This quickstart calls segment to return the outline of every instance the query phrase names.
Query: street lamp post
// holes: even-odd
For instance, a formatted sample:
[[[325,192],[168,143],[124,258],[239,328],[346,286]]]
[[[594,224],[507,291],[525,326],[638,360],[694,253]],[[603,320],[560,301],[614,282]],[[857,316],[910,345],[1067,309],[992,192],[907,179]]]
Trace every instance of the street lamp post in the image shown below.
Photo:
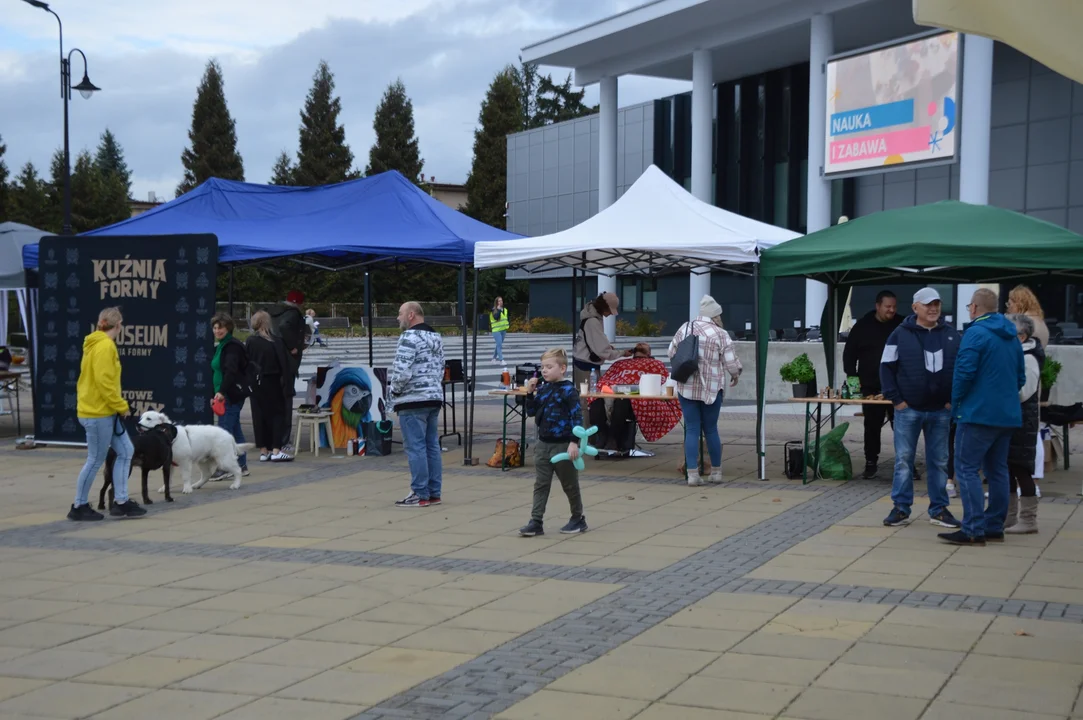
[[[63,34],[62,23],[59,17],[46,3],[39,0],[23,0],[28,4],[50,13],[57,19],[59,30],[61,72],[61,91],[63,102],[64,132],[63,221],[61,235],[72,235],[71,220],[71,189],[68,105],[72,89],[77,90],[85,99],[89,99],[99,88],[92,84],[88,77],[88,64],[85,54],[79,48],[74,48],[65,56],[63,46]],[[84,63],[84,77],[78,85],[72,86],[71,69],[71,58],[74,53],[79,53]]]

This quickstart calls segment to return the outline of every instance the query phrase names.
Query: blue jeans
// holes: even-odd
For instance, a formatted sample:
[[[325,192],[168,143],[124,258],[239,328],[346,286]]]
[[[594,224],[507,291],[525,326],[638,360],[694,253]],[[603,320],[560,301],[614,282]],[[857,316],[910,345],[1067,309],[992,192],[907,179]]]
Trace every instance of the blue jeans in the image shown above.
[[[433,407],[406,409],[398,412],[399,421],[403,436],[403,441],[411,473],[411,490],[422,499],[441,497],[442,485],[442,454],[439,440],[438,420],[440,409]]]
[[[914,459],[919,435],[924,433],[927,471],[927,486],[930,504],[928,513],[931,518],[947,508],[950,502],[946,489],[951,412],[946,409],[928,412],[908,408],[901,410],[896,409],[894,415],[894,435],[895,457],[893,483],[891,496],[895,508],[909,516],[914,497],[913,480]]]
[[[506,331],[498,331],[492,333],[495,342],[494,359],[501,361],[503,361],[502,347],[505,339]]]
[[[1007,460],[1013,429],[961,422],[956,428],[955,445],[955,473],[958,492],[963,506],[962,531],[972,537],[982,537],[989,533],[1002,533],[1007,512],[1009,497],[1009,480]],[[988,506],[986,509],[983,487],[979,471],[983,472],[988,484]]]
[[[244,399],[239,403],[234,403],[227,398],[225,401],[225,412],[218,420],[218,426],[231,434],[237,444],[244,444],[246,442],[241,425],[240,414],[244,404]],[[238,458],[238,464],[242,469],[247,468],[247,457],[246,453],[242,453]]]
[[[712,468],[720,468],[722,461],[722,447],[718,429],[718,420],[723,399],[723,393],[721,390],[713,403],[709,404],[700,401],[687,399],[677,394],[685,422],[685,434],[684,443],[686,467],[689,472],[698,467],[699,439],[701,433],[705,438]]]
[[[114,500],[118,505],[128,501],[128,477],[134,449],[126,431],[117,437],[114,432],[115,427],[122,427],[119,419],[115,416],[101,418],[79,418],[79,422],[86,431],[88,458],[78,477],[76,494],[74,503],[76,507],[88,504],[90,489],[97,474],[105,462],[110,446],[117,452],[117,458],[113,469],[114,487]]]

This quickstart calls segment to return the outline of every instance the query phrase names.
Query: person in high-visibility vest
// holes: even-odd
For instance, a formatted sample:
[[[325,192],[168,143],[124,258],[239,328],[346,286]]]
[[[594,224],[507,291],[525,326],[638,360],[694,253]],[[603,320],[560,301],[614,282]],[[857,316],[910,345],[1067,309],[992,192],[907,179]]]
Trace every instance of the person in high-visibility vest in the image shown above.
[[[504,307],[502,298],[497,296],[490,317],[490,325],[495,344],[494,349],[493,361],[502,363],[504,360],[502,352],[502,348],[506,333],[510,325],[508,313]]]

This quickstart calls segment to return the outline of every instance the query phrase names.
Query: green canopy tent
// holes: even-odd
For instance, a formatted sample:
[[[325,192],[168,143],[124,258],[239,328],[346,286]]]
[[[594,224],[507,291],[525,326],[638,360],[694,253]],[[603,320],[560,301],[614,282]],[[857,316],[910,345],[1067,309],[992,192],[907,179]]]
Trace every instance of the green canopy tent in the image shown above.
[[[801,276],[827,283],[829,291],[821,327],[830,384],[834,388],[836,347],[843,307],[839,300],[840,290],[849,286],[893,282],[923,284],[994,283],[1052,276],[1083,277],[1083,236],[1057,225],[1005,209],[950,201],[877,213],[821,230],[762,251],[758,269],[758,307],[770,309],[776,277]],[[764,435],[766,384],[767,336],[770,330],[770,313],[761,313],[757,320],[757,436],[759,478],[765,479],[766,443]]]

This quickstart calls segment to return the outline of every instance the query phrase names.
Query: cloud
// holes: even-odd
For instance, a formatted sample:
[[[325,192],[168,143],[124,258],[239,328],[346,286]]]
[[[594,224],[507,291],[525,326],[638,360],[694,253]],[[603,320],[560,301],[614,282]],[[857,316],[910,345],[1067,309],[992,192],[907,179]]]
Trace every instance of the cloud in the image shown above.
[[[329,62],[344,109],[340,117],[359,168],[364,168],[373,138],[372,115],[387,84],[401,76],[414,103],[415,121],[426,173],[444,182],[463,182],[468,172],[479,105],[494,74],[507,63],[514,63],[522,45],[602,17],[627,4],[627,0],[584,3],[573,0],[320,0],[274,4],[252,0],[190,0],[186,3],[155,3],[113,0],[108,3],[52,3],[65,21],[65,47],[78,46],[88,53],[90,79],[104,91],[87,101],[75,94],[70,104],[70,132],[73,154],[83,147],[93,148],[106,126],[118,136],[133,174],[133,195],[142,198],[151,190],[170,199],[183,173],[179,155],[186,145],[194,92],[208,57],[217,56],[223,65],[228,103],[237,123],[239,145],[249,182],[266,182],[279,151],[296,152],[299,114],[319,60]],[[10,8],[6,8],[0,55],[0,133],[8,147],[6,162],[13,171],[30,159],[44,173],[52,153],[62,142],[62,111],[56,67],[56,21],[30,6]],[[631,104],[683,90],[687,84],[635,78],[621,78],[621,104]],[[82,76],[82,61],[76,56],[72,73]],[[597,88],[589,88],[588,101],[597,102]]]

